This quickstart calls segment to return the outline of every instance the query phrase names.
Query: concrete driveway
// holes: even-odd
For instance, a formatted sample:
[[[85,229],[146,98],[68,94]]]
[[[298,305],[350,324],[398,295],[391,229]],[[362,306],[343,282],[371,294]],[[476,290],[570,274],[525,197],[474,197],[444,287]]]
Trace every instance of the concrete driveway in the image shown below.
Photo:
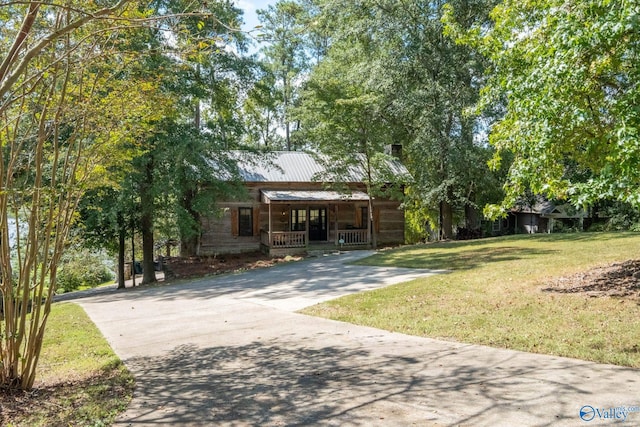
[[[370,254],[361,252],[323,257],[240,274],[204,279],[184,284],[115,291],[78,300],[137,379],[137,388],[130,409],[118,418],[117,426],[246,426],[283,426],[300,425],[361,426],[434,425],[503,426],[609,425],[616,421],[606,415],[626,416],[627,425],[640,425],[640,390],[640,371],[588,362],[408,336],[294,313],[300,308],[349,293],[380,287],[435,273],[421,270],[349,266],[344,262]]]

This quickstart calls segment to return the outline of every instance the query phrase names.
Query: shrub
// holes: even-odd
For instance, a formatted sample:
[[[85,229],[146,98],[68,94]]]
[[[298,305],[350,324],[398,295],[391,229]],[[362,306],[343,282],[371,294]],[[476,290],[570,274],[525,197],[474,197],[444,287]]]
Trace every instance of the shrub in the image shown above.
[[[84,250],[82,251],[71,251],[64,259],[57,276],[57,283],[58,289],[68,292],[84,287],[95,287],[114,278],[113,273],[105,266],[103,257],[97,254]]]

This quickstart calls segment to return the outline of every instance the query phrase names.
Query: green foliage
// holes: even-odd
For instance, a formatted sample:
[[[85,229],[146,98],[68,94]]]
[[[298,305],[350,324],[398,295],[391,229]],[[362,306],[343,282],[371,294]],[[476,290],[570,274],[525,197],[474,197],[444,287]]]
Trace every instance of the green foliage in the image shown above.
[[[484,65],[482,59],[473,49],[459,46],[443,35],[443,26],[440,21],[443,11],[441,2],[422,1],[403,3],[388,0],[351,3],[331,0],[318,2],[322,13],[316,18],[321,28],[330,34],[330,44],[325,56],[313,70],[304,92],[296,117],[301,119],[301,138],[320,143],[336,139],[335,145],[346,144],[360,152],[365,141],[373,151],[389,143],[402,144],[405,163],[415,179],[412,192],[415,201],[409,205],[423,212],[439,212],[447,216],[449,236],[454,217],[463,215],[465,208],[496,200],[500,195],[495,192],[499,178],[488,170],[487,163],[493,153],[482,138],[482,123],[478,117],[467,114],[468,108],[476,102]],[[485,21],[489,2],[455,2],[462,10],[459,19],[463,26]],[[443,204],[451,207],[443,212]]]
[[[263,66],[258,68],[256,82],[249,92],[243,104],[243,113],[246,131],[243,142],[247,145],[254,146],[262,146],[266,149],[271,150],[277,150],[286,148],[286,142],[282,136],[278,133],[279,125],[282,121],[282,112],[279,107],[280,101],[280,97],[276,85],[276,80],[274,75],[268,68],[268,66]]]
[[[153,140],[153,150],[146,155],[153,157],[154,167],[151,186],[148,190],[153,196],[157,217],[156,224],[164,239],[179,238],[185,250],[188,243],[197,241],[200,231],[200,218],[215,212],[217,202],[237,197],[243,194],[244,189],[237,174],[236,161],[226,146],[230,141],[221,139],[213,135],[198,130],[191,125],[169,121],[160,125],[165,129]]]
[[[263,130],[262,138],[265,145],[272,142],[268,134],[270,124],[277,122],[285,132],[284,141],[288,150],[293,148],[291,138],[291,109],[297,98],[297,81],[309,65],[306,46],[305,33],[310,18],[309,13],[310,9],[306,9],[300,2],[288,0],[280,0],[274,5],[270,5],[264,10],[258,10],[258,16],[262,25],[260,38],[269,43],[262,47],[264,80],[274,83],[267,92],[258,86],[259,92],[251,93],[249,108],[252,108],[253,119]]]
[[[606,202],[598,204],[597,211],[597,215],[600,219],[589,227],[588,231],[640,231],[640,210],[635,206],[626,203],[618,202]]]
[[[557,0],[535,0],[527,1],[507,0],[493,10],[491,26],[477,25],[466,31],[448,17],[450,32],[457,35],[458,41],[479,48],[491,65],[480,105],[481,110],[504,105],[504,117],[492,127],[490,141],[497,149],[510,151],[515,155],[505,187],[506,195],[501,207],[508,208],[528,188],[549,198],[566,199],[577,205],[591,204],[602,199],[618,200],[638,206],[640,202],[640,148],[638,134],[640,118],[637,107],[640,97],[637,83],[640,79],[640,23],[637,4],[632,1],[590,0],[573,1]]]
[[[57,276],[57,287],[66,292],[72,291],[87,287],[90,288],[95,287],[108,281],[113,280],[114,276],[113,272],[105,265],[105,258],[104,254],[96,253],[86,249],[68,250],[65,254],[61,262]]]
[[[0,330],[0,386],[27,389],[33,386],[39,354],[55,286],[57,273],[73,226],[78,219],[77,208],[86,191],[112,187],[117,191],[131,159],[148,149],[139,145],[156,132],[155,124],[161,119],[176,117],[183,104],[170,91],[183,77],[179,71],[184,63],[193,64],[191,76],[199,77],[200,53],[222,61],[235,55],[220,47],[225,38],[211,35],[221,27],[229,34],[228,26],[218,19],[237,12],[229,2],[210,2],[212,9],[205,9],[204,5],[174,0],[155,2],[147,6],[126,0],[108,2],[5,2],[0,7],[3,24],[0,28],[0,115],[0,235],[10,235],[8,216],[13,217],[12,231],[23,233],[15,246],[6,238],[0,239],[0,289],[3,298],[5,314]],[[193,92],[210,87],[211,80],[224,82],[221,98],[230,99],[231,79],[225,79],[228,68],[208,67],[207,80],[188,86]],[[93,226],[113,223],[109,218],[114,212],[102,203]],[[30,316],[18,309],[29,301],[46,301],[43,305],[37,304]],[[222,133],[231,134],[237,129],[222,128],[221,121],[208,117]],[[67,281],[72,288],[78,281],[78,275],[70,267]],[[233,110],[233,102],[226,102],[222,116]]]
[[[406,206],[405,219],[405,242],[411,244],[426,242],[432,240],[434,236],[433,230],[437,228],[432,225],[435,223],[437,224],[437,212],[425,209],[424,205],[420,204],[419,206]]]
[[[215,1],[202,5],[191,2],[169,0],[154,3],[158,13],[172,17],[162,21],[163,28],[176,34],[177,52],[173,40],[168,40],[164,33],[150,30],[139,35],[133,48],[139,48],[138,42],[155,48],[129,74],[147,76],[158,84],[159,93],[173,103],[158,116],[146,118],[140,122],[146,131],[137,138],[137,150],[130,168],[118,171],[117,184],[109,188],[103,187],[86,195],[81,207],[86,234],[94,242],[115,250],[123,227],[127,237],[137,230],[143,235],[144,262],[153,262],[153,245],[144,243],[156,238],[164,241],[175,240],[191,243],[191,250],[196,250],[194,241],[199,235],[200,216],[212,211],[216,201],[232,192],[233,165],[228,156],[228,150],[237,147],[244,133],[243,121],[238,113],[239,95],[246,90],[252,76],[253,63],[236,55],[246,50],[246,36],[232,29],[240,22],[241,11],[228,2]]]

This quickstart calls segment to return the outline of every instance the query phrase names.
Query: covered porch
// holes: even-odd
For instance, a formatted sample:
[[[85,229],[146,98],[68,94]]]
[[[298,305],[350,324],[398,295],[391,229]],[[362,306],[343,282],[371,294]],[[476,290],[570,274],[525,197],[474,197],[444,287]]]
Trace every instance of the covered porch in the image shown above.
[[[261,222],[261,248],[270,253],[287,253],[317,249],[370,247],[371,242],[371,229],[367,227],[368,221],[369,197],[366,193],[358,191],[347,193],[319,190],[261,190],[261,212],[268,214]]]

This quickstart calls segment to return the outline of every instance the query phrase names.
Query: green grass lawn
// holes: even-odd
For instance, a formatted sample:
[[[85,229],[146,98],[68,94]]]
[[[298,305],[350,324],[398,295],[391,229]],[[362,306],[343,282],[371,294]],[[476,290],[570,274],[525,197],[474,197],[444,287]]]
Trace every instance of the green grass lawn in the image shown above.
[[[408,334],[563,356],[640,368],[640,304],[638,299],[603,297],[596,298],[581,294],[563,294],[542,291],[549,279],[573,274],[612,262],[640,258],[640,233],[582,233],[578,234],[525,235],[460,242],[448,242],[407,247],[382,252],[363,260],[358,264],[433,269],[448,269],[449,273],[424,278],[374,291],[352,295],[305,309],[305,313]]]
[[[107,426],[112,424],[117,414],[125,410],[131,399],[134,383],[132,377],[114,353],[104,338],[80,306],[70,303],[53,304],[52,312],[48,321],[34,392],[21,395],[1,396],[0,425],[17,426],[64,426],[71,425],[94,426]]]

